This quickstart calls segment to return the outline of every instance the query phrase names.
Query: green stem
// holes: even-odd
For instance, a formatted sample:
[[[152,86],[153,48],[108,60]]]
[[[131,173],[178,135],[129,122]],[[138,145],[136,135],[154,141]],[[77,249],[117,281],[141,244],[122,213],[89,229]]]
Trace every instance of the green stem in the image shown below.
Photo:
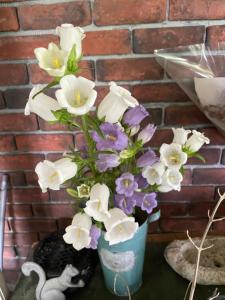
[[[90,135],[87,124],[86,120],[86,116],[84,115],[80,118],[82,118],[82,127],[85,137],[85,138],[87,144],[88,150],[88,154],[90,158],[92,158],[94,153],[94,147],[93,142]],[[94,175],[95,173],[95,167],[92,162],[91,164],[90,162],[90,167],[92,172],[93,172]]]

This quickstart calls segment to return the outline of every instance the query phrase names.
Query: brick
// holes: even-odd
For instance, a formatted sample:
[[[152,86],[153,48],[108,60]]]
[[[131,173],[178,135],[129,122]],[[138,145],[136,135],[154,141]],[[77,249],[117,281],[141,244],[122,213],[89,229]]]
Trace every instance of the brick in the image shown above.
[[[57,220],[57,224],[59,231],[60,229],[64,229],[68,226],[71,225],[72,219],[70,218],[61,218]]]
[[[62,158],[63,153],[62,152],[60,153],[47,153],[46,155],[46,159],[50,160],[51,161],[55,161]]]
[[[18,247],[17,245],[16,250],[19,257],[25,257],[25,258],[29,255],[31,250],[30,247],[31,246],[26,246]]]
[[[14,151],[16,149],[15,146],[14,137],[12,136],[8,136],[4,135],[6,136],[0,136],[0,152],[7,152]]]
[[[21,270],[21,267],[24,262],[25,262],[25,257],[24,259],[20,258],[5,258],[3,262],[4,268],[5,269],[9,270],[13,270],[14,273],[17,270]]]
[[[138,0],[140,1],[132,0],[96,0],[94,4],[94,21],[96,25],[109,25],[128,24],[149,23],[160,22],[166,19],[166,0]]]
[[[73,1],[66,3],[43,4],[31,5],[24,5],[19,7],[18,11],[21,27],[23,29],[49,29],[54,28],[60,24],[67,23],[71,23],[78,26],[84,26],[90,24],[91,22],[90,4],[89,1]]]
[[[213,224],[213,231],[224,235],[225,231],[225,222],[223,221],[219,222],[217,222]]]
[[[10,186],[24,186],[25,184],[25,177],[23,172],[7,172],[7,174],[9,177],[9,182],[8,182]],[[0,173],[0,181],[2,178],[3,173]]]
[[[195,169],[193,172],[193,183],[196,184],[224,184],[225,172],[225,168],[206,168],[202,169]]]
[[[225,26],[223,25],[219,26],[211,26],[207,28],[207,44],[213,49],[218,49],[218,43],[223,42],[225,38]]]
[[[21,220],[17,219],[19,220],[10,220],[10,224],[14,231],[17,232],[40,232],[38,231],[45,232],[51,232],[56,230],[57,229],[55,220],[39,219],[29,219]]]
[[[8,204],[6,210],[6,216],[9,217],[30,217],[34,214],[32,214],[32,210],[31,205],[14,205]]]
[[[19,27],[17,16],[16,8],[14,7],[1,7],[0,10],[0,31],[16,31],[20,28]]]
[[[130,53],[131,49],[131,47],[130,34],[128,30],[122,30],[110,30],[98,31],[88,32],[86,33],[86,37],[83,41],[83,54],[86,55],[102,55],[119,54],[123,54]]]
[[[204,38],[205,28],[204,26],[190,26],[186,27],[165,28],[143,29],[137,29],[133,31],[134,51],[136,53],[154,53],[154,49],[160,49],[171,48],[176,47],[182,45],[182,46],[204,42]]]
[[[34,172],[26,172],[25,175],[27,185],[30,185],[39,186],[38,183],[38,177],[36,173]]]
[[[199,20],[204,19],[208,20],[223,19],[225,18],[225,12],[224,1],[222,0],[215,0],[211,1],[199,0],[191,1],[193,0],[171,0],[170,3],[169,19],[172,20]]]
[[[207,202],[199,202],[195,203],[191,203],[189,207],[189,215],[197,217],[208,216],[208,210],[212,212],[213,209],[215,205],[215,203]],[[221,206],[217,214],[217,216],[224,216],[225,209],[224,205],[223,207]]]
[[[83,149],[85,149],[85,145],[86,143],[85,139],[84,134],[80,133],[81,134],[76,134],[75,137],[75,147],[80,151]]]
[[[29,96],[30,90],[29,88],[26,88],[22,89],[8,89],[4,92],[4,96],[7,108],[13,108],[17,109],[24,108],[27,102]]]
[[[58,191],[50,190],[50,197],[51,201],[61,202],[62,200],[63,202],[67,201],[69,202],[74,201],[74,198],[69,195],[66,191],[65,189],[61,189]]]
[[[47,74],[48,73],[41,69],[40,69],[38,65],[36,64],[30,64],[28,68],[29,70],[29,76],[33,84],[44,83],[48,83],[52,81],[52,77]],[[94,66],[92,61],[83,61],[80,63],[80,67],[81,69],[78,75],[79,76],[83,76],[87,78],[87,79],[94,80]]]
[[[36,117],[35,115],[26,116],[22,113],[9,113],[0,115],[0,131],[32,131],[38,129]]]
[[[179,216],[185,216],[187,213],[188,205],[186,204],[168,203],[162,203],[161,205],[160,203],[161,214],[162,218],[168,217]]]
[[[146,84],[134,85],[132,88],[132,93],[134,97],[138,99],[138,101],[143,102],[184,102],[189,101],[189,99],[187,95],[181,89],[176,83],[156,83],[154,84]]]
[[[140,80],[157,79],[161,79],[163,75],[163,71],[159,65],[154,59],[150,58],[142,58],[132,59],[126,58],[124,59],[120,59],[98,60],[97,63],[97,76],[98,80],[103,81],[108,81],[113,80],[117,81],[130,80]]]
[[[190,125],[205,124],[209,124],[210,122],[205,116],[197,107],[193,105],[194,106],[171,106],[166,108],[165,113],[165,124],[168,125],[176,125],[178,124],[182,126]]]
[[[165,129],[159,130],[158,128],[152,138],[146,145],[148,147],[159,147],[163,144],[161,143],[171,143],[173,138],[173,134],[172,130]]]
[[[161,193],[158,195],[159,201],[165,202],[165,203],[169,202],[173,202],[177,203],[182,202],[208,202],[213,200],[214,196],[214,188],[209,186],[193,186],[187,187],[183,186],[180,192],[174,191],[173,191],[166,193]]]
[[[143,126],[141,127],[144,127],[148,125],[150,123],[152,123],[156,125],[161,125],[162,121],[162,109],[160,108],[149,108],[151,109],[147,109],[149,113],[149,117],[145,118],[141,125]]]
[[[199,130],[205,134],[205,136],[207,136],[210,140],[210,145],[224,145],[225,143],[225,137],[215,128],[206,128]]]
[[[68,127],[67,129],[66,125],[58,124],[60,123],[54,124],[50,124],[44,120],[40,118],[38,118],[38,121],[40,129],[46,131],[68,131]]]
[[[9,220],[5,220],[4,225],[4,232],[7,233],[11,231],[8,221]]]
[[[73,139],[72,135],[53,135],[47,134],[43,135],[39,134],[41,135],[20,135],[16,136],[16,140],[17,148],[21,151],[63,151],[69,149],[69,147],[73,145]]]
[[[49,200],[49,196],[48,193],[42,193],[41,189],[39,188],[16,188],[18,189],[14,189],[9,193],[9,197],[8,202],[13,203],[26,203],[41,202],[45,201],[45,202]]]
[[[37,233],[29,232],[31,233],[5,233],[4,238],[4,243],[6,246],[17,245],[31,245],[35,242],[38,241],[38,237]]]
[[[74,210],[70,204],[62,204],[56,203],[58,204],[47,204],[43,205],[33,204],[33,211],[35,216],[43,217],[62,218],[69,218],[73,217],[74,213]]]
[[[5,107],[5,101],[3,95],[2,91],[1,93],[0,91],[0,109],[4,109]]]
[[[183,185],[181,186],[190,185],[192,184],[192,170],[190,169],[186,169],[184,170],[183,179],[181,183]]]
[[[204,219],[186,218],[178,219],[180,218],[171,218],[169,219],[161,219],[160,222],[160,228],[165,232],[185,232],[188,230],[191,232],[204,230],[208,221],[208,219]]]
[[[217,164],[219,162],[220,158],[220,149],[201,149],[199,152],[199,154],[203,156],[205,160],[205,164]],[[189,159],[188,160],[188,164],[203,164],[203,163],[200,159],[196,158],[191,158]]]
[[[19,85],[28,83],[28,79],[26,65],[24,64],[0,64],[0,85]]]
[[[5,248],[4,246],[3,253],[4,259],[16,257],[16,254],[15,247],[10,246],[8,247],[7,245]]]
[[[36,155],[30,154],[18,154],[16,155],[4,155],[0,156],[0,169],[3,170],[15,171],[22,170],[33,170],[38,162],[44,159],[44,157],[43,155],[35,154]]]
[[[58,43],[58,39],[56,36],[52,35],[37,35],[33,36],[9,36],[0,38],[0,60],[15,59],[31,59],[35,57],[34,53],[34,49],[39,47],[43,47],[47,48],[47,47],[50,42]]]

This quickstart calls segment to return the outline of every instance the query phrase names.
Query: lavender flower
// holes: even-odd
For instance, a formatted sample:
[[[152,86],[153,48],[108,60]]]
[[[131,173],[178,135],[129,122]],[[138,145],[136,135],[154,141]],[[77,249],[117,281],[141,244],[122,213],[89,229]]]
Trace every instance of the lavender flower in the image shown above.
[[[105,172],[108,168],[109,169],[116,167],[120,164],[119,160],[119,156],[115,154],[99,154],[98,156],[98,160],[96,161],[96,165],[97,169],[101,172]]]
[[[133,213],[133,208],[135,207],[136,203],[135,198],[134,200],[133,196],[129,197],[127,197],[124,195],[122,195],[116,194],[114,200],[116,208],[117,207],[123,210],[124,212],[124,213],[128,214],[128,215]]]
[[[149,214],[152,212],[153,208],[157,207],[156,193],[152,192],[154,193],[146,194],[145,195],[143,199],[142,203],[137,203],[137,205],[141,207],[142,210],[147,212]]]
[[[134,176],[130,173],[123,173],[120,177],[116,179],[116,191],[118,194],[122,194],[128,197],[132,196],[134,192],[138,187],[138,185],[136,181],[135,180]]]
[[[150,124],[146,126],[138,135],[138,141],[142,141],[142,144],[146,144],[149,140],[150,141],[155,132],[156,128],[153,124]]]
[[[153,165],[154,163],[158,161],[158,159],[154,151],[153,150],[149,150],[137,159],[137,166],[141,168],[144,167]]]
[[[117,124],[103,123],[100,127],[101,130],[104,135],[104,138],[100,137],[97,132],[93,132],[92,136],[94,141],[96,142],[96,146],[97,150],[101,151],[108,150],[118,150],[118,151],[122,150],[126,148],[128,144],[128,138],[127,136],[121,129]]]
[[[126,124],[130,126],[135,126],[140,124],[143,119],[149,115],[149,114],[145,108],[141,105],[137,106],[136,106],[130,109],[124,114],[123,121]]]
[[[138,188],[142,189],[147,188],[148,184],[147,180],[145,180],[147,179],[143,177],[142,174],[137,175],[135,177],[135,181],[137,182],[138,186]]]
[[[92,225],[91,230],[90,228],[90,233],[91,241],[88,247],[86,248],[97,249],[98,240],[101,234],[101,230],[95,225]]]

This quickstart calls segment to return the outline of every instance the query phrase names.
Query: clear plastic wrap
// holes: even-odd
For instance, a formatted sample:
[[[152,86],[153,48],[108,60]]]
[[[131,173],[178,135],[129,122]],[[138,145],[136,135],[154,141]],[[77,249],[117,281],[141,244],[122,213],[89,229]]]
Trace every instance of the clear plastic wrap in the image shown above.
[[[156,61],[162,66],[168,75],[178,83],[178,84],[201,110],[214,125],[225,135],[225,43],[219,43],[217,49],[211,49],[204,44],[199,44],[179,47],[171,49],[165,49],[155,50]]]

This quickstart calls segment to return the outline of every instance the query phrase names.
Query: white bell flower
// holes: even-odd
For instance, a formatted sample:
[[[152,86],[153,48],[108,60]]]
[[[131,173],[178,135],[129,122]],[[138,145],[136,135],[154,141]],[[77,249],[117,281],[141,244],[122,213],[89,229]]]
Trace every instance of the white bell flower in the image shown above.
[[[91,199],[86,202],[86,206],[84,209],[85,213],[91,217],[93,217],[96,221],[103,222],[104,222],[105,218],[109,216],[108,209],[108,204],[110,193],[109,189],[106,184],[102,184],[96,183],[91,189],[90,194],[90,198]]]
[[[206,137],[205,138],[204,134],[193,129],[192,134],[190,137],[187,141],[185,145],[185,147],[190,148],[191,151],[193,152],[197,152],[203,145],[204,143],[209,144],[210,140]]]
[[[161,184],[158,188],[159,191],[162,192],[168,192],[172,190],[175,190],[180,191],[181,187],[181,182],[183,179],[183,177],[181,173],[176,169],[169,169],[169,167],[163,175]]]
[[[92,224],[91,218],[85,214],[83,213],[77,213],[74,217],[71,225],[65,228],[66,233],[63,236],[64,241],[69,244],[72,244],[74,248],[78,251],[86,247],[88,247],[91,241],[90,231]]]
[[[73,75],[65,75],[60,81],[61,89],[56,91],[56,97],[60,105],[68,110],[72,114],[79,115],[83,115],[90,111],[94,104],[98,93],[94,89],[95,83],[83,77],[77,77]]]
[[[133,217],[128,217],[121,209],[117,208],[114,208],[109,210],[109,212],[110,216],[104,221],[104,223],[106,230],[105,236],[105,240],[109,242],[109,245],[112,245],[132,239],[138,228],[138,224]]]
[[[36,48],[34,51],[36,57],[38,61],[39,67],[44,70],[50,75],[56,77],[62,77],[66,71],[68,55],[68,52],[63,50],[59,49],[57,45],[53,43],[49,43],[48,48],[48,49],[42,47],[40,48]]]
[[[184,145],[186,143],[189,133],[191,133],[191,130],[186,130],[183,128],[172,128],[174,136],[173,141],[173,143],[180,144],[180,145]]]
[[[47,187],[53,190],[59,190],[61,184],[75,176],[77,172],[77,167],[76,163],[72,162],[72,160],[68,158],[63,158],[53,162],[52,162],[48,160],[44,160],[43,162],[39,162],[36,167],[35,170],[38,176],[38,181],[43,193],[47,191]]]
[[[160,148],[159,153],[160,151],[160,161],[166,166],[172,168],[176,168],[178,169],[187,162],[187,158],[188,158],[186,153],[182,151],[182,146],[179,144],[174,143],[170,144],[165,144],[164,142]]]
[[[165,166],[160,162],[158,162],[150,166],[145,167],[142,172],[142,175],[145,179],[146,177],[147,182],[151,185],[157,184],[157,185],[161,184],[162,180],[162,176],[165,170]]]
[[[117,123],[122,117],[124,113],[127,109],[129,107],[134,107],[138,105],[138,101],[133,97],[132,97],[130,92],[126,89],[115,84],[117,83],[113,82],[110,82],[110,91],[105,97],[99,105],[98,108],[97,114],[99,119],[101,119],[105,118],[105,122],[113,123]]]
[[[33,100],[33,96],[37,93],[42,89],[42,86],[38,85],[31,90],[28,101],[25,107],[24,114],[26,115],[30,115],[30,113],[34,113],[46,121],[56,121],[56,119],[52,112],[61,109],[61,107],[58,102],[54,99],[42,93],[38,94]]]
[[[63,25],[57,27],[56,29],[56,33],[60,38],[60,45],[63,50],[70,52],[75,43],[76,47],[76,57],[79,59],[82,53],[82,41],[85,37],[84,31],[82,28],[78,27],[74,27],[74,25],[70,24],[61,24]]]

